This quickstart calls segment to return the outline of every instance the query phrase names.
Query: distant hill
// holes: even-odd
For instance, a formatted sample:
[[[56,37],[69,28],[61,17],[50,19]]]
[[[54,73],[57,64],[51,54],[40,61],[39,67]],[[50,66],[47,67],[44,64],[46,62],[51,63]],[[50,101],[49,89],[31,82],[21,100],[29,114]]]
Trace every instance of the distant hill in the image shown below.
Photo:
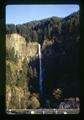
[[[67,31],[67,34],[73,32],[75,29],[77,33],[78,29],[79,31],[79,12],[80,11],[76,12],[64,18],[54,17],[49,18],[41,20],[28,22],[29,23],[15,25],[13,24],[7,24],[6,27],[6,33],[8,34],[13,33],[17,33],[24,37],[28,42],[30,41],[34,42],[32,41],[36,41],[42,44],[44,43],[42,42],[46,39],[50,40],[53,39],[54,36],[58,36],[56,37],[63,35],[65,35]]]

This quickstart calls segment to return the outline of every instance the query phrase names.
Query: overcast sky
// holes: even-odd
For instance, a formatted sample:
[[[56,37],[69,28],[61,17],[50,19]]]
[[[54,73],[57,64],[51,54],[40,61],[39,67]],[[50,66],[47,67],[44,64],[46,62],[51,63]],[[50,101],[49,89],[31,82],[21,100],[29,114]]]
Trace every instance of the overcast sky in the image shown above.
[[[52,5],[41,5],[37,4],[39,5],[7,5],[6,8],[6,24],[21,24],[31,21],[35,20],[39,20],[50,17],[54,16],[63,17],[67,16],[72,13],[77,11],[81,8],[80,7],[79,5],[69,5],[71,4],[67,5],[54,5],[56,4]]]

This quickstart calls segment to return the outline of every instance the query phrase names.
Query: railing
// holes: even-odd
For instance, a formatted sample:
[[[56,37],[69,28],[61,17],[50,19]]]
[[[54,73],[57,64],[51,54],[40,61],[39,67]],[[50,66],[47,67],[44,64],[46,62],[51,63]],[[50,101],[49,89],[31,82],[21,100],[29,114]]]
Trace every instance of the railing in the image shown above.
[[[5,113],[10,114],[79,114],[80,113],[80,109],[9,109],[5,111],[7,112]]]

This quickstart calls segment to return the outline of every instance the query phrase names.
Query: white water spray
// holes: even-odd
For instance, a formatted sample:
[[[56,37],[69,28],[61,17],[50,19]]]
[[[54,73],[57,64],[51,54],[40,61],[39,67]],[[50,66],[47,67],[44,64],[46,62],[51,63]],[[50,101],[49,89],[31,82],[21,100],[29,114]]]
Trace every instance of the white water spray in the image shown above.
[[[39,49],[39,72],[40,70],[39,77],[39,83],[40,89],[41,95],[43,91],[42,84],[43,79],[42,78],[42,60],[41,49],[41,45],[40,44],[38,45]]]

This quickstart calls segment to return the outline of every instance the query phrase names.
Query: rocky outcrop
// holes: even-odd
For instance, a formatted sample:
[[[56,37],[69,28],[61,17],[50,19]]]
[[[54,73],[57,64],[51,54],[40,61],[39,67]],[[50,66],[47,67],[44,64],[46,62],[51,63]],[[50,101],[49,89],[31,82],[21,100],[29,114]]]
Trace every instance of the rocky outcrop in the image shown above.
[[[28,76],[29,77],[28,71],[29,69],[28,65],[33,58],[37,58],[38,56],[38,44],[39,43],[35,42],[30,43],[32,42],[27,43],[25,39],[25,38],[20,35],[16,33],[12,34],[6,34],[6,53],[7,51],[6,58],[6,108],[9,109],[19,109],[34,108],[38,108],[40,105],[39,101],[36,96],[35,98],[34,96],[35,102],[34,104],[33,101],[33,95],[32,97],[31,93],[28,88],[29,87],[28,78],[29,80]],[[32,72],[31,74],[33,74]]]
[[[31,57],[31,58],[36,56],[37,53],[38,55],[38,44],[39,43],[35,42],[30,43],[32,42],[27,43],[25,39],[25,38],[20,35],[16,33],[12,34],[7,34],[6,37],[6,49],[9,50],[10,48],[10,51],[13,47],[14,48],[15,54],[15,56],[16,54],[19,59],[22,59],[23,62],[24,58],[28,59],[27,60]]]

